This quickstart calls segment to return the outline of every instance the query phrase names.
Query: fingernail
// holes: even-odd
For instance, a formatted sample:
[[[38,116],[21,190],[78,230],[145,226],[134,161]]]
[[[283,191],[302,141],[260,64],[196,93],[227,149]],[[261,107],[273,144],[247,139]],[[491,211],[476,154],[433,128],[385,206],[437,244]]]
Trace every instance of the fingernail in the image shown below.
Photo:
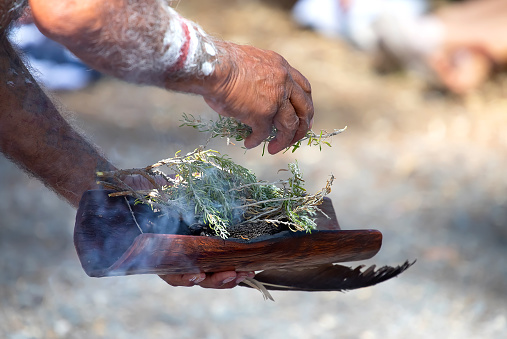
[[[243,276],[236,279],[236,284],[238,284],[245,280],[247,277],[245,276]]]
[[[198,284],[205,280],[206,277],[199,277],[193,282],[196,284]]]
[[[223,280],[223,284],[226,284],[234,280],[235,279],[237,278],[235,277],[230,277],[228,278],[227,278]]]
[[[196,275],[189,279],[189,282],[191,282],[195,284],[199,284],[201,282],[206,278],[199,275]]]

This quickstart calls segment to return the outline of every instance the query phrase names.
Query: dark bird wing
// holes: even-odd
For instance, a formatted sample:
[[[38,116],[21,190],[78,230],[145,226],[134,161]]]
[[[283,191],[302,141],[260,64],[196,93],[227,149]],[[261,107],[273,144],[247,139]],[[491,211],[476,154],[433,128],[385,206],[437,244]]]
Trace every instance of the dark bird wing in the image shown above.
[[[375,265],[369,267],[363,271],[364,264],[355,268],[332,264],[322,265],[309,268],[295,268],[266,270],[257,274],[254,279],[268,290],[318,291],[342,291],[356,289],[371,286],[387,280],[396,276],[409,268],[415,261],[411,263],[407,261],[403,264],[395,267],[385,266],[375,270]]]

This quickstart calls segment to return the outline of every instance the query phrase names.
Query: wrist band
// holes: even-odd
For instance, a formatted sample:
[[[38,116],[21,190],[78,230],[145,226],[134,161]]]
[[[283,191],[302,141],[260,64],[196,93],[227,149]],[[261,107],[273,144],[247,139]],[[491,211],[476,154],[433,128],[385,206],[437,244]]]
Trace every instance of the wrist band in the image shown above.
[[[169,72],[178,75],[182,75],[189,74],[201,76],[209,76],[213,71],[217,56],[216,48],[211,40],[205,32],[196,24],[182,17],[171,8],[167,7],[168,12],[172,18],[170,25],[164,37],[163,43],[167,48],[163,58]]]

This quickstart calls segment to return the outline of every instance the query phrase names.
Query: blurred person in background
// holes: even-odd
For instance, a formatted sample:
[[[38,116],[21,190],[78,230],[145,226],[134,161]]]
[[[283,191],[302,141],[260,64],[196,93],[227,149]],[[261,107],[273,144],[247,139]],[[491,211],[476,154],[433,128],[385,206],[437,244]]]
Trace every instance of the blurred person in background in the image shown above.
[[[293,9],[293,16],[300,25],[312,27],[325,34],[342,37],[360,49],[374,56],[375,64],[379,69],[390,69],[400,67],[413,71],[421,76],[431,84],[457,94],[465,94],[477,88],[507,64],[507,0],[472,0],[449,3],[439,6],[436,10],[429,12],[431,2],[417,0],[300,0]]]
[[[407,20],[396,20],[387,15],[379,19],[375,24],[380,43],[379,56],[399,62],[403,67],[414,70],[424,77],[428,82],[457,94],[465,94],[476,89],[507,64],[507,1],[501,0],[470,0],[449,4],[441,7],[429,14]]]
[[[29,64],[32,70],[32,75],[34,75],[39,83],[49,90],[60,91],[70,91],[82,89],[100,78],[100,73],[91,69],[85,65],[62,45],[48,38],[41,33],[33,22],[33,18],[28,6],[26,7],[21,18],[17,20],[16,24],[9,30],[9,40],[23,55],[25,62]]]
[[[427,11],[428,5],[426,0],[298,0],[292,9],[292,15],[294,19],[300,26],[312,29],[326,36],[334,38],[341,38],[360,50],[371,53],[377,49],[378,37],[373,25],[382,13],[389,13],[398,17],[407,17],[411,18],[420,16]]]
[[[91,67],[99,71],[134,83],[159,86],[171,90],[201,95],[210,106],[221,115],[231,116],[252,127],[253,133],[244,141],[247,148],[257,147],[276,128],[276,137],[268,144],[268,151],[272,154],[278,153],[304,136],[311,126],[313,119],[313,104],[309,81],[275,52],[234,44],[211,37],[198,25],[182,17],[164,0],[131,1],[127,0],[96,0],[82,1],[30,0],[29,4],[35,24],[44,35],[60,43]],[[116,169],[95,146],[71,126],[37,83],[8,39],[8,28],[21,16],[27,5],[28,0],[0,0],[0,149],[2,153],[74,206],[78,205],[81,195],[87,190],[97,188],[95,172]],[[197,284],[209,288],[231,288],[246,278],[254,276],[254,272],[239,272],[229,271],[212,274],[188,274],[162,276],[164,280],[173,286],[192,286]],[[141,178],[127,178],[134,187],[149,188]]]

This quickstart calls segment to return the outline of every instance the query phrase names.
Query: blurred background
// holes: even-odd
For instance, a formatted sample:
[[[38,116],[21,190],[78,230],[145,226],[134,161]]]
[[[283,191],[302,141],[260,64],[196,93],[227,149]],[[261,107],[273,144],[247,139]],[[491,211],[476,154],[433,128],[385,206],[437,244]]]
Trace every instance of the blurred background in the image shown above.
[[[209,146],[229,155],[237,162],[253,170],[260,179],[277,179],[277,171],[297,159],[311,192],[320,189],[332,173],[336,178],[331,195],[342,229],[378,228],[384,235],[383,246],[378,255],[364,264],[393,265],[417,258],[417,263],[397,278],[370,288],[342,293],[272,292],[275,302],[265,302],[257,291],[240,287],[224,291],[171,287],[153,275],[91,279],[83,272],[73,246],[72,237],[75,210],[6,159],[0,156],[0,273],[0,337],[12,339],[43,338],[397,338],[505,338],[507,334],[507,129],[507,78],[501,73],[464,92],[429,80],[420,70],[400,61],[396,69],[345,32],[332,28],[321,29],[293,11],[295,1],[245,1],[241,0],[197,1],[186,0],[175,4],[181,14],[201,24],[211,34],[227,40],[279,52],[312,83],[315,112],[314,130],[349,127],[333,139],[331,148],[301,148],[295,153],[262,157],[260,148],[246,152],[239,146],[229,146],[217,139]],[[147,166],[180,150],[191,151],[208,137],[180,125],[181,113],[216,117],[200,97],[171,93],[156,88],[135,86],[106,77],[94,76],[92,81],[73,91],[54,90],[53,99],[61,104],[68,116],[120,168]],[[444,1],[425,3],[416,0],[408,11],[415,16],[450,4]],[[352,1],[337,1],[347,7]]]

